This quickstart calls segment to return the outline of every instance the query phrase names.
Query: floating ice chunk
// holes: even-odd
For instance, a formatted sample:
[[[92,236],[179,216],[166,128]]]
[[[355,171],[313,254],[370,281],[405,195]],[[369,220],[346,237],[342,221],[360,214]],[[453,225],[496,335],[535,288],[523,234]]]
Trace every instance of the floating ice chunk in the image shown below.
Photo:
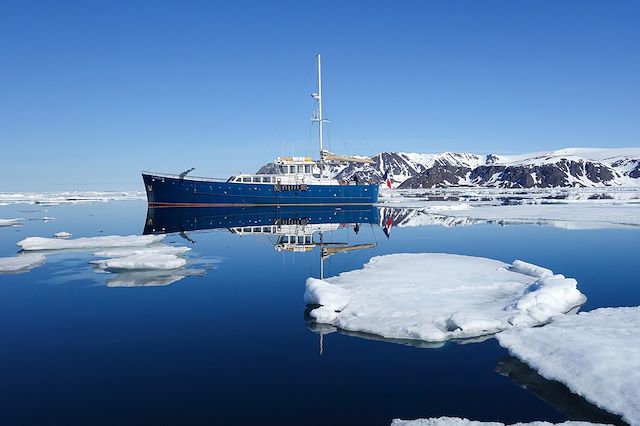
[[[506,331],[497,335],[498,342],[511,353],[529,365],[545,378],[562,382],[575,393],[609,412],[621,415],[629,424],[640,424],[640,349],[640,306],[630,308],[606,308],[576,315],[554,317],[552,321],[543,327],[533,328],[519,328]]]
[[[520,272],[529,275],[541,278],[551,277],[554,274],[551,270],[529,263],[519,260],[515,260],[512,264],[510,269],[516,272]]]
[[[117,270],[122,269],[134,270],[151,269],[160,270],[177,269],[186,265],[186,260],[175,255],[171,254],[165,254],[149,253],[147,254],[140,254],[114,258],[101,261],[96,261],[105,269]]]
[[[64,239],[37,237],[29,237],[17,243],[20,248],[25,251],[46,250],[90,249],[110,248],[117,247],[139,247],[149,245],[163,240],[166,235],[150,235],[138,236],[134,235],[128,236],[113,236],[91,237],[85,237],[73,239]]]
[[[433,418],[410,420],[393,419],[391,426],[505,426],[505,423],[495,422],[485,422],[469,420],[465,418],[449,417],[441,417],[437,418]],[[558,426],[581,426],[598,425],[595,423],[581,421],[567,421],[563,423],[556,424]],[[555,424],[551,423],[542,421],[534,421],[536,422],[524,423],[516,423],[511,426],[552,426]]]
[[[64,231],[63,231],[61,232],[60,232],[53,234],[53,237],[58,238],[68,238],[72,236],[72,234]]]
[[[46,262],[46,258],[44,256],[37,254],[22,254],[17,256],[0,258],[0,273],[19,273],[26,272]]]
[[[19,218],[15,218],[11,219],[0,219],[0,227],[18,226],[23,224],[22,223],[23,219]]]
[[[495,333],[514,326],[530,326],[544,323],[552,316],[565,313],[587,300],[577,289],[575,280],[558,275],[541,278],[512,270],[513,266],[491,259],[458,255],[425,253],[421,254],[397,254],[375,257],[366,264],[363,269],[347,272],[325,280],[307,279],[305,301],[309,304],[322,306],[311,311],[310,315],[318,322],[334,325],[343,330],[375,334],[384,338],[413,340],[440,341],[455,338],[471,338]],[[544,269],[530,265],[529,269],[538,273]]]
[[[97,252],[93,254],[100,257],[112,257],[109,259],[93,261],[92,263],[98,265],[101,269],[118,270],[145,270],[149,269],[162,270],[178,269],[186,265],[186,259],[176,256],[190,250],[190,248],[181,246],[176,247],[162,245],[160,246],[152,246],[141,248],[119,248]]]
[[[47,222],[55,220],[55,218],[53,217],[49,217],[45,216],[41,218],[31,218],[28,220],[33,221],[42,221]]]
[[[191,250],[189,247],[183,246],[172,246],[162,245],[160,246],[155,246],[139,248],[117,248],[101,250],[94,253],[95,256],[102,257],[125,257],[146,254],[169,255],[175,255],[187,252]]]

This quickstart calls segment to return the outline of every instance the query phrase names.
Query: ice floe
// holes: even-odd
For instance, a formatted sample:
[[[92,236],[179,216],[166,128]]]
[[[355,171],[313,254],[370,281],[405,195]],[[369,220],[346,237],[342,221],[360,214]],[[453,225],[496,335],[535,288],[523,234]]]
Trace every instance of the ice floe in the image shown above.
[[[38,204],[48,205],[69,204],[129,200],[145,198],[145,193],[140,191],[71,191],[67,192],[47,192],[25,193],[0,193],[0,204],[4,205],[17,203]]]
[[[440,417],[438,418],[432,418],[409,420],[394,419],[391,424],[391,426],[505,426],[505,423],[495,422],[487,422],[475,421],[464,418],[452,417]],[[596,425],[599,423],[593,423],[581,421],[568,421],[556,424],[558,426],[583,426]],[[523,423],[516,423],[510,426],[553,426],[555,424],[552,423],[541,421],[533,421],[535,422]]]
[[[433,342],[474,337],[492,334],[509,328],[539,325],[549,320],[552,316],[565,313],[585,302],[585,296],[578,291],[576,280],[559,275],[544,276],[548,270],[522,262],[511,264],[485,258],[439,253],[397,254],[374,257],[362,269],[348,272],[323,280],[309,278],[306,283],[305,302],[315,308],[308,313],[316,322],[334,325],[343,330],[373,334],[390,339],[420,340]]]
[[[53,234],[53,237],[58,238],[68,238],[72,236],[72,234],[68,232],[63,231],[61,232],[60,232]]]
[[[0,219],[0,227],[18,226],[22,225],[23,219],[19,218],[14,218],[12,219]]]
[[[551,322],[543,327],[528,329],[512,329],[496,335],[499,343],[511,353],[532,367],[543,377],[561,382],[574,392],[603,409],[622,416],[624,420],[632,424],[640,424],[640,327],[640,306],[624,308],[604,308],[576,315],[555,317]]]
[[[186,260],[178,255],[191,250],[187,247],[158,246],[139,249],[131,249],[104,251],[94,253],[94,255],[101,257],[109,257],[108,259],[98,260],[91,262],[104,270],[166,270],[182,268],[187,264]]]
[[[17,245],[23,250],[27,251],[50,250],[85,250],[121,247],[142,247],[162,241],[166,235],[147,235],[139,236],[135,235],[125,236],[115,236],[86,237],[71,239],[50,238],[40,237],[29,237],[18,242]]]
[[[0,258],[0,273],[6,274],[27,272],[36,267],[40,266],[46,262],[45,256],[30,253],[28,254],[21,254],[16,256]]]

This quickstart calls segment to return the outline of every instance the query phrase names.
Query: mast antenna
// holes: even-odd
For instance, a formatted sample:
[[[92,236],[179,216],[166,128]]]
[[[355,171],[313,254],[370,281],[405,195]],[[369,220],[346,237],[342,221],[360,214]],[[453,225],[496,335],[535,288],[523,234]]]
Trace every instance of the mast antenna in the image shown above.
[[[313,122],[317,122],[319,126],[319,132],[320,164],[321,177],[323,173],[323,151],[324,153],[323,144],[323,123],[328,121],[323,118],[322,101],[322,82],[321,61],[321,57],[318,53],[316,57],[317,61],[317,67],[318,89],[317,93],[313,93],[312,96],[318,103],[318,108],[312,119]]]

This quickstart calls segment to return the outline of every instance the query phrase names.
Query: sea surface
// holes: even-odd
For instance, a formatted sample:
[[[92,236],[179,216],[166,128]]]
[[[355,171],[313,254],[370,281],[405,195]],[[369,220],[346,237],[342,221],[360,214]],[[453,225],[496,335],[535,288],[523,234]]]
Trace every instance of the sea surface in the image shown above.
[[[500,226],[494,223],[457,226],[392,227],[371,212],[259,212],[257,226],[269,225],[273,218],[282,226],[315,226],[322,216],[328,222],[316,227],[311,245],[278,247],[279,235],[252,231],[252,210],[224,212],[207,222],[184,213],[174,221],[149,217],[145,200],[65,205],[12,204],[0,207],[0,218],[24,218],[24,226],[0,228],[0,257],[13,256],[18,252],[17,242],[29,236],[49,236],[63,230],[77,237],[124,235],[183,230],[166,235],[167,245],[188,246],[186,274],[176,278],[142,272],[127,275],[102,271],[92,264],[94,251],[47,252],[47,262],[26,273],[0,275],[0,425],[160,425],[169,424],[388,425],[392,419],[446,416],[510,423],[540,420],[554,422],[576,419],[615,423],[620,421],[569,392],[563,385],[546,380],[512,357],[492,338],[435,345],[388,341],[367,335],[352,335],[315,326],[306,313],[303,297],[307,277],[320,277],[321,261],[325,278],[362,267],[373,256],[395,253],[447,253],[486,257],[509,263],[518,258],[576,279],[579,290],[589,298],[581,309],[640,305],[637,246],[640,228],[608,229],[565,229],[541,225]],[[338,249],[322,260],[321,249]],[[225,225],[238,225],[231,232]],[[319,217],[306,223],[304,217]]]

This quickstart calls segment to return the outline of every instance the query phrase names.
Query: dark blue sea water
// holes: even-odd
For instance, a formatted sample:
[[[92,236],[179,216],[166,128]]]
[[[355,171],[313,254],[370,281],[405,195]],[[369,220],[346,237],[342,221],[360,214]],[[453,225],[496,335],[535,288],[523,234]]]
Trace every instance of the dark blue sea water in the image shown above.
[[[0,424],[18,425],[301,424],[388,425],[393,418],[460,416],[476,420],[512,422],[540,420],[558,422],[570,419],[616,421],[557,384],[545,380],[514,359],[492,339],[468,344],[449,343],[437,348],[422,348],[334,332],[323,336],[323,351],[320,355],[320,337],[305,318],[304,287],[306,277],[319,275],[320,247],[306,252],[279,252],[274,249],[275,236],[236,235],[225,229],[187,233],[195,244],[173,233],[165,241],[193,248],[187,258],[207,271],[201,276],[188,276],[168,286],[109,287],[105,284],[114,274],[96,273],[88,263],[95,259],[91,251],[49,254],[47,263],[26,273],[0,276]],[[378,225],[362,224],[357,235],[351,226],[324,233],[325,241],[359,244],[373,243],[376,247],[336,254],[325,260],[325,277],[360,268],[373,256],[401,252],[440,252],[480,256],[509,262],[519,258],[575,278],[588,300],[583,311],[606,306],[634,306],[640,304],[637,270],[637,243],[640,232],[632,229],[569,230],[535,225],[500,226],[488,224],[449,228],[436,226],[393,228],[389,240]],[[23,227],[0,228],[0,257],[16,254],[16,242],[28,236],[49,236],[58,231],[70,231],[75,237],[142,234],[148,209],[142,200],[92,204],[51,206],[13,205],[0,207],[0,217],[56,217],[50,222],[26,220]]]

